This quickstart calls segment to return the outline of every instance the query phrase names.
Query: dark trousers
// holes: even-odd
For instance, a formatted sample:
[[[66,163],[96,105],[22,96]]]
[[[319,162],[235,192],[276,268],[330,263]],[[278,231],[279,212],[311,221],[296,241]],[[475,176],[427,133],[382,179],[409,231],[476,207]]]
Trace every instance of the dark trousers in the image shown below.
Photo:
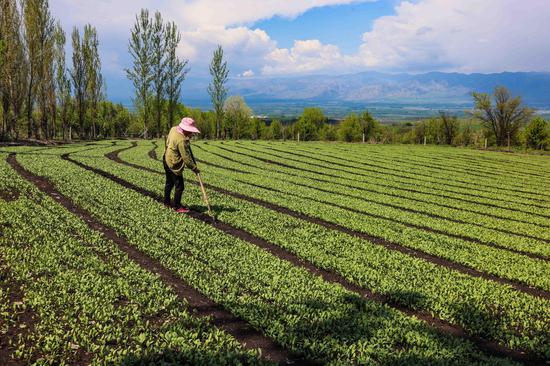
[[[174,208],[177,209],[181,207],[181,199],[184,189],[184,182],[183,175],[179,176],[175,174],[170,170],[165,161],[165,157],[163,155],[163,164],[166,178],[164,196],[164,202],[166,205],[170,205],[170,201],[171,191],[173,187],[175,187],[174,204]]]

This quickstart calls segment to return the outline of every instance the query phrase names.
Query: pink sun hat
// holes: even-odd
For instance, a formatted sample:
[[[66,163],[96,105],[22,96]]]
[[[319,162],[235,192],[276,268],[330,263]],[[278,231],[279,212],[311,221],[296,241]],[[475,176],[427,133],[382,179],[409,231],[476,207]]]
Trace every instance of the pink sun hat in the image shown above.
[[[179,125],[177,126],[178,132],[183,133],[181,132],[185,131],[193,133],[200,133],[200,131],[196,126],[195,122],[192,118],[186,117],[181,120],[181,121]]]

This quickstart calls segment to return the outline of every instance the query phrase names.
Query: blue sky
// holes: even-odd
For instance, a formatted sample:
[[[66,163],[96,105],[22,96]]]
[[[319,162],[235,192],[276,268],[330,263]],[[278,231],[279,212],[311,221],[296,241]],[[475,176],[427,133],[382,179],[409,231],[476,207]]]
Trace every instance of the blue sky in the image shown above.
[[[124,69],[132,65],[127,52],[128,37],[136,14],[143,8],[160,11],[166,20],[174,21],[182,33],[182,41],[178,49],[179,56],[188,59],[191,67],[189,78],[208,78],[208,67],[212,52],[218,44],[222,44],[233,77],[249,78],[317,74],[341,74],[365,71],[400,72],[418,73],[432,71],[455,72],[550,71],[550,43],[547,38],[550,33],[550,1],[546,0],[300,0],[285,1],[270,0],[50,0],[53,16],[59,19],[68,35],[74,26],[81,28],[88,22],[98,28],[103,68],[107,80],[109,95],[127,93],[131,86],[126,79]]]
[[[372,30],[373,21],[382,16],[394,14],[394,6],[397,1],[377,1],[352,4],[327,6],[312,9],[293,19],[276,16],[272,18],[254,23],[253,26],[265,30],[277,43],[280,47],[291,48],[296,38],[306,39],[318,39],[323,43],[337,44],[342,52],[349,53],[355,52],[362,42],[362,33]]]

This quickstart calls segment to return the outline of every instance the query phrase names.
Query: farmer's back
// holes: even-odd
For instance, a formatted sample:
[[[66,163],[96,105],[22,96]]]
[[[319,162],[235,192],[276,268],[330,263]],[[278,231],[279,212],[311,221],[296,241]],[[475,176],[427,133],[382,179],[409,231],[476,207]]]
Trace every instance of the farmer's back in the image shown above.
[[[171,128],[166,140],[165,155],[166,162],[168,166],[174,173],[181,174],[185,166],[189,166],[193,167],[195,165],[189,151],[189,137],[188,137],[177,131],[177,125]]]

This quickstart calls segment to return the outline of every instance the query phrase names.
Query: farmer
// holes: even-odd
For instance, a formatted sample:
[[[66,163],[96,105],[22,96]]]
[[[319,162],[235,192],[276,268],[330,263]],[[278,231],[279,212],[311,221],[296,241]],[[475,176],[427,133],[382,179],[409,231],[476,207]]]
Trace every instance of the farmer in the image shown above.
[[[172,188],[175,186],[174,204],[174,210],[179,213],[188,213],[189,209],[181,205],[181,199],[184,187],[183,171],[185,166],[190,169],[195,173],[199,173],[199,171],[193,157],[190,146],[190,137],[195,133],[200,133],[192,118],[186,117],[181,120],[180,125],[172,127],[166,139],[163,162],[166,178],[164,198],[164,202],[165,206],[170,207],[170,197]]]

